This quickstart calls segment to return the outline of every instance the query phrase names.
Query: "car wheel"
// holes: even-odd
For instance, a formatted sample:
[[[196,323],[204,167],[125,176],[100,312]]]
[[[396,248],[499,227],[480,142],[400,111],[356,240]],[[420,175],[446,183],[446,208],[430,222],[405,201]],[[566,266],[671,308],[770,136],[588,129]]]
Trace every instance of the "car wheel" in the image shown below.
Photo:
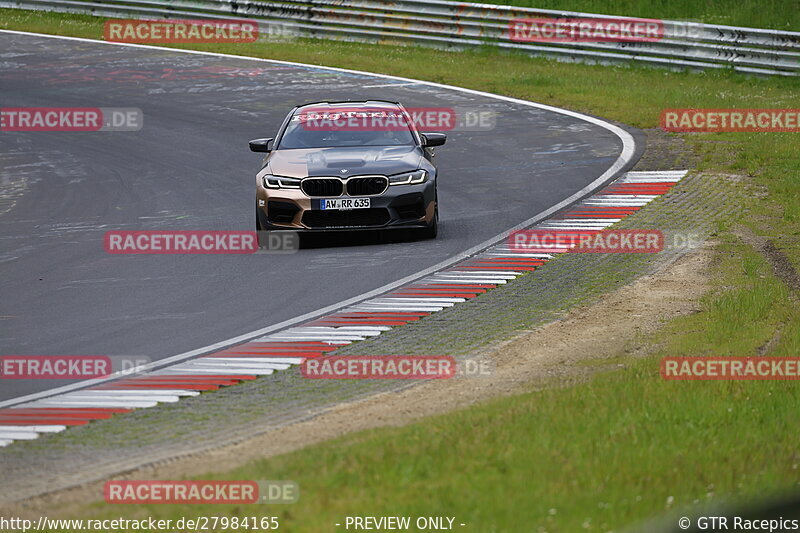
[[[266,246],[266,237],[267,233],[263,226],[262,226],[258,208],[256,208],[255,217],[255,225],[256,229],[259,248]]]
[[[438,231],[438,204],[435,209],[434,216],[432,221],[430,225],[429,225],[421,231],[423,238],[428,239],[433,239],[437,237]]]

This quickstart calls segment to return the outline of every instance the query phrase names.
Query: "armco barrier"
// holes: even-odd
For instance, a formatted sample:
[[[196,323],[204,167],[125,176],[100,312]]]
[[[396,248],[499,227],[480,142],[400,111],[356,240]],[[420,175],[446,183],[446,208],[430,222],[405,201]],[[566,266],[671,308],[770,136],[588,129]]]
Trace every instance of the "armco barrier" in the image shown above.
[[[375,0],[240,1],[230,0],[109,0],[101,1],[55,0],[0,1],[0,7],[7,7],[90,14],[106,17],[147,18],[248,18],[258,21],[263,32],[270,33],[271,28],[280,27],[296,36],[384,43],[407,43],[455,49],[487,45],[565,60],[607,64],[636,61],[663,67],[699,69],[732,68],[740,72],[769,75],[800,75],[800,32],[794,32],[704,24],[697,22],[663,21],[663,37],[653,42],[517,42],[509,37],[511,20],[526,18],[548,19],[571,18],[620,20],[615,16],[482,4],[461,3],[438,0],[399,0],[382,2]]]

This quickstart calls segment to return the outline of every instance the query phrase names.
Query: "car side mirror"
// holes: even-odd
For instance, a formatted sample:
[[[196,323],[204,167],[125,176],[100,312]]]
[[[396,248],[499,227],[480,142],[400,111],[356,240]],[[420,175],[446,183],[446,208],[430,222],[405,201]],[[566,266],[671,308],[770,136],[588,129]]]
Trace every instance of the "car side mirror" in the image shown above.
[[[270,152],[272,149],[273,138],[263,138],[249,141],[249,146],[251,151],[256,152]]]
[[[432,147],[444,145],[446,141],[446,134],[442,133],[421,133],[422,141],[422,146],[427,147]]]

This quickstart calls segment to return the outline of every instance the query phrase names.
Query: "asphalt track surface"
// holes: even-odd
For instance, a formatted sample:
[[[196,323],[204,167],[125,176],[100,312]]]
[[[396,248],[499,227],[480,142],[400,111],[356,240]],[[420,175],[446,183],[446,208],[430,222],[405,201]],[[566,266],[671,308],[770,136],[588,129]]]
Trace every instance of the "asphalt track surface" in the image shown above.
[[[326,307],[420,271],[493,237],[574,194],[601,176],[617,159],[623,147],[619,137],[607,129],[567,115],[443,88],[318,68],[14,34],[0,33],[0,101],[3,107],[100,107],[141,108],[145,127],[135,132],[0,132],[0,355],[91,355],[144,356],[156,360],[201,347]],[[248,151],[248,139],[273,136],[286,113],[296,104],[315,101],[370,98],[402,101],[408,107],[465,107],[496,112],[496,128],[485,131],[449,131],[447,144],[437,150],[441,227],[436,241],[372,235],[313,239],[295,254],[216,255],[110,255],[103,250],[103,235],[110,230],[254,230],[254,177],[262,158]],[[60,386],[68,382],[52,380],[0,380],[0,401]]]

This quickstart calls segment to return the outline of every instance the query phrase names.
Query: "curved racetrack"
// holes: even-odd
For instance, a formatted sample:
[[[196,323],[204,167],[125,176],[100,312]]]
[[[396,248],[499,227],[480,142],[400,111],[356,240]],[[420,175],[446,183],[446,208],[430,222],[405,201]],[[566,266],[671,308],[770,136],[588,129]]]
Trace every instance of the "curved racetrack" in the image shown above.
[[[36,354],[145,355],[155,360],[211,344],[329,306],[435,265],[498,234],[561,201],[593,182],[617,161],[624,143],[610,130],[570,115],[436,86],[313,67],[0,32],[0,97],[3,107],[136,107],[144,112],[144,126],[139,132],[0,132],[0,261],[3,265],[0,354]],[[314,101],[370,98],[399,100],[409,107],[467,107],[496,112],[496,128],[491,131],[450,131],[447,144],[437,151],[441,226],[438,240],[386,242],[370,237],[330,243],[319,239],[294,254],[143,256],[109,255],[103,251],[103,236],[107,230],[253,230],[254,179],[261,157],[248,151],[248,139],[272,136],[288,110],[296,104]],[[6,381],[0,389],[0,401],[64,384],[45,380],[37,382]]]

